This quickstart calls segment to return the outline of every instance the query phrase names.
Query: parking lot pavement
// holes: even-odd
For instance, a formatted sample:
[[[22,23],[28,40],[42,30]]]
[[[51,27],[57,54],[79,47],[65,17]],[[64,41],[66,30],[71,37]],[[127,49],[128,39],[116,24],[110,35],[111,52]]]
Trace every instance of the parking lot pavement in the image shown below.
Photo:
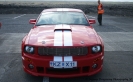
[[[36,77],[25,73],[22,68],[21,49],[21,42],[23,37],[28,33],[32,26],[28,23],[29,19],[38,17],[38,14],[10,14],[2,15],[1,13],[0,18],[0,22],[2,22],[2,27],[0,30],[0,82],[104,82],[102,81],[109,82],[133,82],[133,64],[133,60],[132,62],[133,56],[133,22],[132,24],[133,18],[129,17],[124,17],[112,16],[104,15],[103,18],[103,26],[98,26],[98,23],[94,24],[94,28],[97,32],[103,39],[105,47],[105,52],[103,68],[102,72],[99,73],[93,76],[88,77],[88,76],[72,78],[62,79],[56,78],[52,78]],[[89,15],[89,18],[95,18],[96,20],[96,15]]]

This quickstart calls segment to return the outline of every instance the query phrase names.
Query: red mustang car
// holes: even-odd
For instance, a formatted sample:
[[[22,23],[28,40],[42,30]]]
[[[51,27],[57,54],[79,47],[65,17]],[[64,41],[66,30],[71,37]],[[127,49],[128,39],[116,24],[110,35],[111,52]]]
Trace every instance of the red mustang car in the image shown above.
[[[90,24],[96,23],[94,19],[87,19],[87,18],[83,11],[79,9],[63,8],[52,8],[54,9],[49,9],[43,10],[37,19],[30,19],[29,23],[34,25],[33,27],[27,35],[23,38],[22,43],[22,59],[24,71],[32,75],[39,76],[53,77],[62,78],[74,77],[81,76],[88,76],[93,75],[101,71],[103,66],[104,51],[104,47],[102,39],[96,32],[92,26]]]

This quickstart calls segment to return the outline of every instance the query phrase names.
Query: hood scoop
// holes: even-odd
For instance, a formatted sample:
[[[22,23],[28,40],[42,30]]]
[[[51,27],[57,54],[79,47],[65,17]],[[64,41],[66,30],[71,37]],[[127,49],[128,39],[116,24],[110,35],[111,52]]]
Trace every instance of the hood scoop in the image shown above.
[[[64,25],[60,24],[62,25],[56,25],[54,29],[54,33],[56,31],[63,30],[61,31],[67,30],[68,31],[72,31],[70,25]]]

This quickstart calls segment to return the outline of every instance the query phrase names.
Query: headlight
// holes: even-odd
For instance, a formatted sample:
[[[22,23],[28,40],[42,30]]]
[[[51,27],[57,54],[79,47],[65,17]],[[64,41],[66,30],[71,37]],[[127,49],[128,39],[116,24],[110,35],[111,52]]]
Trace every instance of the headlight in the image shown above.
[[[30,46],[25,46],[25,52],[33,54],[34,52],[34,47]]]
[[[92,48],[92,52],[95,53],[96,53],[101,51],[101,46],[93,46]]]

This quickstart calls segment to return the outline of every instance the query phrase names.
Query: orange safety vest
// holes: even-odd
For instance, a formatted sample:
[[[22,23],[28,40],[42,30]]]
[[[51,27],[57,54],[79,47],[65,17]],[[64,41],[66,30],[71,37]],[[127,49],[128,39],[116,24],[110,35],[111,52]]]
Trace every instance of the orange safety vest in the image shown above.
[[[104,8],[103,10],[101,2],[98,6],[98,14],[103,14],[104,12]]]

